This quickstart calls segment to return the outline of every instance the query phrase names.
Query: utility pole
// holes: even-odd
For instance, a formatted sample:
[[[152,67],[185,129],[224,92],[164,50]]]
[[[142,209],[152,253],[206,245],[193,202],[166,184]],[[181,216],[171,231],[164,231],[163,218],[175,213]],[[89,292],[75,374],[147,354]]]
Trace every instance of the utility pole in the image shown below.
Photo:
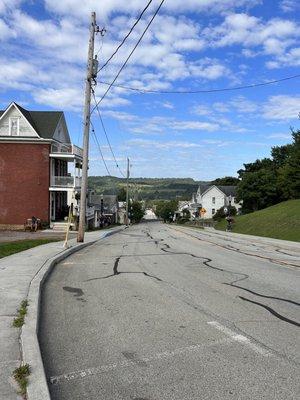
[[[130,166],[129,162],[129,158],[127,158],[127,181],[126,198],[126,224],[128,227],[129,223],[129,212],[128,214],[129,208],[129,182],[130,172],[129,170]]]
[[[97,73],[96,65],[97,67],[97,61],[94,57],[94,41],[95,33],[99,31],[96,25],[96,13],[92,11],[91,16],[90,34],[88,54],[87,72],[87,76],[85,90],[84,122],[83,149],[82,179],[81,190],[80,202],[79,225],[77,238],[77,242],[83,242],[84,240],[85,225],[86,213],[86,198],[87,192],[88,170],[89,137],[90,125],[90,111],[91,97],[92,85],[93,81],[96,77]]]

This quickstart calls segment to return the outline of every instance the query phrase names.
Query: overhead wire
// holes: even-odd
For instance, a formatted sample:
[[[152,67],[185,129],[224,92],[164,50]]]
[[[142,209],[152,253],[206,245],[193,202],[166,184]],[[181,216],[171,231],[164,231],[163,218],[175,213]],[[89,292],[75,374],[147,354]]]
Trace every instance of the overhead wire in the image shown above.
[[[91,120],[90,122],[92,129],[93,136],[96,143],[97,144],[100,155],[106,170],[109,176],[112,176],[109,170],[105,161],[103,153],[101,149],[101,147],[96,134],[95,131],[94,126]]]
[[[99,105],[103,100],[106,96],[120,75],[123,70],[126,66],[129,60],[142,40],[161,8],[165,0],[162,0],[159,5],[152,17],[148,23],[142,34],[138,40],[134,47],[119,70],[112,82],[109,85],[107,89],[96,104]],[[94,107],[91,112],[92,114],[95,109],[97,107]]]
[[[123,172],[120,168],[116,158],[110,142],[106,128],[104,124],[103,119],[100,112],[99,106],[98,106],[94,91],[91,93],[93,94],[93,98],[95,103],[95,107],[97,110],[98,115],[100,120],[101,125],[107,141],[110,151],[112,155],[117,168],[122,176],[123,177],[125,178],[126,177]]]
[[[122,46],[123,46],[127,39],[131,34],[134,29],[139,22],[146,11],[149,7],[153,0],[149,0],[147,4],[138,17],[133,25],[129,31],[115,50],[105,63],[99,68],[97,72],[98,72],[105,68],[107,65],[117,53]]]
[[[239,90],[265,86],[278,83],[289,80],[295,79],[300,77],[300,73],[295,75],[286,77],[274,80],[263,82],[245,85],[240,86],[223,88],[211,89],[200,89],[194,90],[190,89],[186,90],[154,90],[142,88],[131,87],[123,85],[113,83],[112,86],[120,88],[127,90],[134,91],[138,92],[142,94],[150,93],[155,94],[188,94],[207,93],[222,92]],[[111,86],[111,84],[107,82],[103,81],[98,81],[101,83],[106,85]]]

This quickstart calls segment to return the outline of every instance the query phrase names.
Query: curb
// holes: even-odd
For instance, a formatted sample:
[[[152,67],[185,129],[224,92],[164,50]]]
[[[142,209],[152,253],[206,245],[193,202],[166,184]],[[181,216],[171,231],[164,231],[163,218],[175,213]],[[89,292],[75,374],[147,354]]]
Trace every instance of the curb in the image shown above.
[[[29,303],[28,312],[25,318],[25,323],[21,330],[21,350],[23,363],[28,363],[31,368],[31,372],[29,382],[27,389],[27,400],[51,400],[50,394],[45,373],[38,340],[39,321],[41,302],[41,290],[44,283],[56,264],[57,264],[72,254],[103,239],[121,231],[125,228],[123,227],[112,231],[109,231],[100,238],[87,243],[75,245],[47,260],[32,280],[30,284],[27,299]]]

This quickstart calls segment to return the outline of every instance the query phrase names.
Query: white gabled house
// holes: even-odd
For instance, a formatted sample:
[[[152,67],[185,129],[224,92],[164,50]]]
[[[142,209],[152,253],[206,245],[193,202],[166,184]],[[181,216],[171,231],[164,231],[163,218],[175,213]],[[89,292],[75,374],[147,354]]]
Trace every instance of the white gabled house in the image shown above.
[[[203,185],[199,185],[197,192],[192,195],[191,201],[180,202],[178,208],[177,217],[182,214],[184,209],[188,209],[191,214],[191,218],[194,219],[200,217],[204,219],[211,219],[216,213],[219,209],[225,206],[234,206],[237,210],[239,212],[241,208],[241,203],[237,202],[236,197],[236,186]],[[200,211],[201,209],[207,211],[201,215]]]

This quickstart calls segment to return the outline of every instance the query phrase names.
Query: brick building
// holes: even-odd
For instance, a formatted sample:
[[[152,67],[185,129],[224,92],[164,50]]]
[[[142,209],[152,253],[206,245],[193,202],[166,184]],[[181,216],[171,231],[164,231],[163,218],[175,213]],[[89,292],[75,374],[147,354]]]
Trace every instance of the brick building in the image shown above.
[[[75,193],[80,191],[81,184],[82,150],[71,143],[65,119],[63,112],[53,111],[28,111],[13,102],[8,106],[6,110],[0,111],[0,228],[17,229],[23,227],[25,220],[34,216],[51,225],[56,221],[61,221],[68,213],[68,207],[73,203],[75,211],[77,204],[75,197]]]

